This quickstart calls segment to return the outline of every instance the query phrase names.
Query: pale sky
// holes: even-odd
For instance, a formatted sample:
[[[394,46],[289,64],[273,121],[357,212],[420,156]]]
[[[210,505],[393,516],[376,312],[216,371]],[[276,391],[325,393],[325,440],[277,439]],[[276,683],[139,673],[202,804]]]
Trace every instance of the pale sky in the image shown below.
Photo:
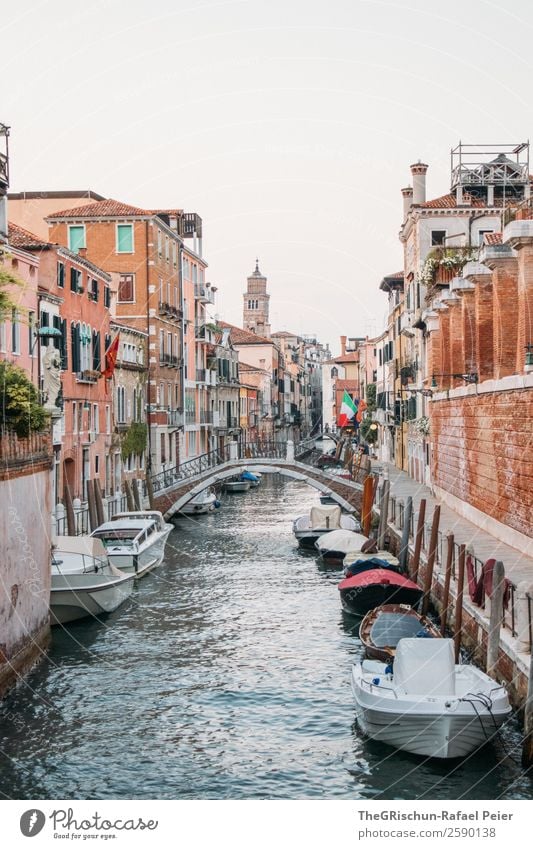
[[[240,325],[245,281],[259,256],[261,270],[269,279],[272,329],[315,334],[338,350],[338,335],[358,336],[381,331],[387,304],[378,287],[383,275],[402,268],[402,254],[397,236],[401,220],[401,188],[411,182],[409,165],[419,159],[428,163],[428,198],[449,190],[449,149],[458,142],[487,143],[519,142],[530,138],[533,8],[527,0],[499,3],[488,0],[392,0],[204,0],[94,0],[90,3],[55,0],[27,2],[3,2],[0,29],[0,121],[11,126],[11,190],[88,189],[145,208],[176,206],[201,215],[204,223],[204,254],[209,264],[208,279],[219,288],[217,314]]]

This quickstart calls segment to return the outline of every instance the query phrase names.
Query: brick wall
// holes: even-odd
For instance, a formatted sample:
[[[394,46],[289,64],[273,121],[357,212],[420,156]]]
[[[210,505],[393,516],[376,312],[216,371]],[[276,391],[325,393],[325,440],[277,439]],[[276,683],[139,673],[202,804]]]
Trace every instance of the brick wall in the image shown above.
[[[431,406],[433,458],[432,480],[434,484],[495,519],[526,535],[533,534],[533,390],[515,390],[433,402]]]

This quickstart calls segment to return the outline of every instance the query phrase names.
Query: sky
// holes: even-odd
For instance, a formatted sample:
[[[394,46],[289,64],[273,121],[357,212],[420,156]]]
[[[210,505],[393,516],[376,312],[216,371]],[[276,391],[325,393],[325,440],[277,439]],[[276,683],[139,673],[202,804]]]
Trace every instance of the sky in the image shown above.
[[[316,335],[338,352],[340,336],[375,335],[385,326],[386,300],[378,285],[384,275],[402,268],[402,251],[398,236],[402,215],[401,188],[412,182],[408,165],[420,159],[428,164],[428,199],[449,191],[449,151],[458,141],[489,144],[526,141],[530,136],[533,9],[525,0],[504,4],[483,0],[392,0],[157,0],[95,0],[88,4],[49,0],[22,3],[3,0],[0,27],[0,121],[10,126],[11,190],[87,189],[140,207],[179,207],[203,217],[204,255],[209,264],[207,279],[218,287],[216,314],[234,324],[242,324],[242,294],[257,257],[269,283],[271,329]]]

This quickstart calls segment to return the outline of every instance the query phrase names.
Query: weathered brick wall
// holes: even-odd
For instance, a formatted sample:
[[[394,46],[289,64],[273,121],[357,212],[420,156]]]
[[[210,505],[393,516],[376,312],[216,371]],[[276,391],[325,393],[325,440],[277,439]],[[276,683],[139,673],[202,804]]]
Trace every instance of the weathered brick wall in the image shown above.
[[[432,440],[432,479],[434,484],[488,515],[526,535],[533,535],[533,390],[515,390],[433,402],[431,414]]]

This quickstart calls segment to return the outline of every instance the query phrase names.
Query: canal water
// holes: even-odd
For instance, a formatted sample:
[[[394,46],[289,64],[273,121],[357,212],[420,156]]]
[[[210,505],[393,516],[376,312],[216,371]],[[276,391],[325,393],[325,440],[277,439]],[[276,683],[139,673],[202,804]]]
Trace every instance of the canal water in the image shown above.
[[[351,663],[361,654],[356,621],[342,614],[337,589],[339,572],[321,571],[312,555],[298,553],[291,530],[292,520],[318,502],[317,493],[305,484],[264,475],[260,490],[224,496],[221,510],[210,516],[180,519],[171,536],[164,565],[141,581],[131,601],[103,622],[86,620],[67,629],[55,628],[50,656],[0,707],[0,793],[4,798],[37,799],[93,798],[234,799],[248,798],[449,799],[533,798],[533,785],[519,767],[520,733],[514,719],[504,731],[502,744],[489,746],[462,762],[425,761],[363,738],[355,725],[350,680]]]

